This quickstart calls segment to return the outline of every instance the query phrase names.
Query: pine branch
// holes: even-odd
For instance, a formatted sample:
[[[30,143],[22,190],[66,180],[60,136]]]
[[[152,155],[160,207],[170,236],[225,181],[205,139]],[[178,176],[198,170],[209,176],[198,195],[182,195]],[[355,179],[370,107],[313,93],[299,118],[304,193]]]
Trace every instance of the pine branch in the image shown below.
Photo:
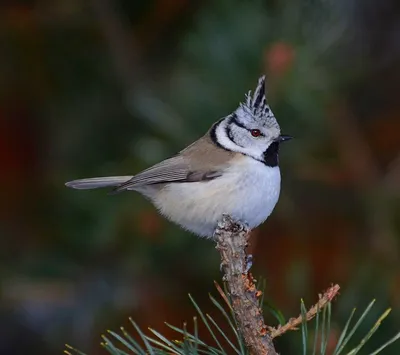
[[[318,302],[307,311],[303,301],[301,303],[301,315],[296,318],[292,318],[284,325],[277,328],[269,327],[265,324],[260,306],[262,292],[256,288],[255,280],[249,272],[251,257],[245,251],[248,244],[249,232],[248,228],[242,223],[234,221],[231,217],[225,215],[215,231],[215,237],[222,261],[221,265],[228,288],[229,293],[225,293],[219,285],[215,283],[217,289],[230,311],[226,312],[223,305],[210,295],[210,300],[227,321],[234,335],[234,342],[213,317],[204,312],[189,294],[189,298],[217,346],[208,344],[198,337],[198,322],[197,317],[193,317],[194,333],[187,332],[186,322],[182,328],[165,323],[170,329],[180,334],[183,340],[170,340],[159,332],[150,328],[151,336],[146,335],[131,318],[130,321],[144,345],[140,344],[125,329],[121,327],[122,334],[110,331],[108,337],[104,336],[101,345],[112,355],[130,354],[141,355],[149,354],[166,355],[174,354],[179,355],[227,355],[231,349],[238,355],[278,355],[274,347],[273,339],[291,330],[296,330],[301,324],[303,354],[307,354],[307,348],[312,338],[308,332],[307,325],[309,321],[316,317],[313,345],[313,354],[320,350],[322,354],[326,354],[331,326],[331,301],[337,296],[340,289],[339,285],[333,285],[320,296]],[[368,305],[353,327],[349,326],[356,310],[353,310],[338,340],[333,355],[340,355],[372,308],[375,300]],[[390,308],[382,314],[364,337],[348,354],[355,355],[373,335],[390,312]],[[372,354],[378,354],[400,338],[400,333],[397,333]],[[67,344],[65,354],[86,355]],[[228,345],[224,347],[220,340],[221,336]],[[318,321],[322,312],[322,322]],[[119,349],[123,346],[124,350]]]
[[[234,221],[230,216],[224,215],[223,220],[219,223],[214,235],[217,242],[216,249],[221,253],[221,267],[224,273],[224,279],[227,283],[231,299],[231,304],[237,320],[239,331],[242,335],[247,346],[251,354],[264,355],[278,355],[273,344],[271,334],[267,331],[268,327],[265,325],[258,298],[263,294],[256,288],[253,276],[248,271],[248,256],[245,250],[248,244],[249,232],[248,228],[241,223]]]
[[[329,289],[325,291],[323,295],[319,295],[319,301],[307,311],[305,316],[307,322],[314,318],[317,314],[319,312],[333,300],[338,294],[340,286],[336,284],[330,287]],[[303,320],[302,314],[295,318],[291,318],[285,325],[274,328],[270,327],[269,329],[272,340],[273,339],[285,333],[290,330],[297,330],[297,327],[302,324]]]

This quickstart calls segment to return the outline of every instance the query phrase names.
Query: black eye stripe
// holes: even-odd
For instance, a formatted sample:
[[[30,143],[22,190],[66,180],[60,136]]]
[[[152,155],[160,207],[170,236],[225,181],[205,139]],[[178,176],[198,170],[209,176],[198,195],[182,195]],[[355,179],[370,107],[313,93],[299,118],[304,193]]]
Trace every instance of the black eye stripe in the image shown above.
[[[217,127],[219,126],[224,119],[221,119],[213,125],[210,131],[210,137],[213,142],[219,147],[223,149],[227,149],[222,145],[220,144],[217,137],[216,132]]]
[[[249,132],[250,132],[254,129],[251,129],[247,128],[247,127],[237,120],[237,117],[234,113],[234,116],[233,114],[229,123],[232,124],[234,124],[241,128],[242,128],[248,131]],[[260,130],[260,135],[258,136],[265,136]]]

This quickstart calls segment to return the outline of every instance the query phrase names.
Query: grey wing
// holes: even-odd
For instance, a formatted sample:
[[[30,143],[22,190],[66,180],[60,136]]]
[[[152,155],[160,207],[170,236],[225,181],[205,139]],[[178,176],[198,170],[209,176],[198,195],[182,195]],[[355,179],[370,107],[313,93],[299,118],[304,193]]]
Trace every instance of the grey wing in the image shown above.
[[[126,182],[116,187],[113,192],[117,193],[126,190],[134,190],[142,186],[147,185],[159,184],[171,182],[192,182],[204,180],[209,180],[221,176],[217,171],[199,171],[193,170],[182,156],[177,156],[163,161],[153,166],[134,176]]]

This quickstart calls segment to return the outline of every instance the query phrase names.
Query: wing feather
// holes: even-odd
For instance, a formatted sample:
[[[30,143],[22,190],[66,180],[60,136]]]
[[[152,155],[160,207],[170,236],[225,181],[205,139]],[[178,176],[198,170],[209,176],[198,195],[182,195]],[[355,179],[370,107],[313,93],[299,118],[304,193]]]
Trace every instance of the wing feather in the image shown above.
[[[134,176],[126,182],[116,187],[112,192],[117,193],[126,190],[134,190],[139,187],[146,185],[158,184],[174,182],[193,182],[211,180],[220,176],[221,172],[213,170],[211,171],[207,169],[194,169],[187,163],[188,159],[186,159],[182,156],[177,156],[167,159],[153,166]]]
[[[178,156],[165,160],[151,167],[132,177],[131,179],[115,188],[113,191],[118,192],[125,190],[130,190],[140,186],[147,185],[169,182],[177,182],[186,180],[190,172],[190,167],[181,156]]]

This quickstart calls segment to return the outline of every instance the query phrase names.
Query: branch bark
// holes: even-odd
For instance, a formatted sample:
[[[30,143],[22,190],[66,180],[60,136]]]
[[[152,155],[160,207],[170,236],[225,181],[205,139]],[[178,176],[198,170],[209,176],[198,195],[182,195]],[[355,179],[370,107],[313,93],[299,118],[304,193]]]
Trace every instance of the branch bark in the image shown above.
[[[261,309],[259,303],[259,298],[262,293],[256,288],[254,279],[252,275],[248,270],[248,256],[245,250],[248,244],[249,234],[248,228],[242,224],[233,220],[230,216],[225,215],[216,229],[214,234],[217,244],[216,248],[221,253],[221,267],[224,273],[224,279],[227,283],[232,302],[232,306],[238,323],[238,327],[251,354],[256,355],[278,355],[273,344],[271,335],[268,331],[268,327],[265,325]]]

